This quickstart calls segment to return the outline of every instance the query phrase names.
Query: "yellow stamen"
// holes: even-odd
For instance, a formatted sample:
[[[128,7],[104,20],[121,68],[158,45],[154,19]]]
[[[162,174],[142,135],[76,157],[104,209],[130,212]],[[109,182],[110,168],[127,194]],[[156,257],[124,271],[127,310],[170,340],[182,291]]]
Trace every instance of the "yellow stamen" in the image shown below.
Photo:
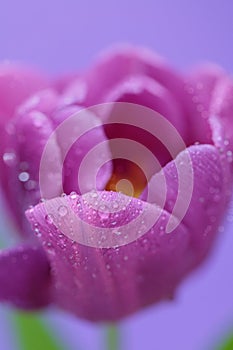
[[[114,170],[112,175],[109,181],[106,186],[105,190],[112,191],[121,192],[129,196],[132,196],[138,198],[141,194],[146,186],[147,183],[146,178],[142,170],[135,164],[127,160],[120,160],[114,162]]]

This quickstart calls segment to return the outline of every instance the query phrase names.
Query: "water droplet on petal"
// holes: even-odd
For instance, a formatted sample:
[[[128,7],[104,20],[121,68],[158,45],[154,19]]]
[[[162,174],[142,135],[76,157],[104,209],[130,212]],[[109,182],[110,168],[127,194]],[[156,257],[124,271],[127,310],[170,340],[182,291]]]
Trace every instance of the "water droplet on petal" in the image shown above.
[[[106,205],[102,204],[103,205],[100,205],[99,209],[98,214],[102,221],[103,220],[107,220],[109,217],[109,213],[108,209]]]
[[[35,228],[34,231],[37,237],[41,237],[41,233],[39,229],[37,228]]]
[[[96,191],[92,191],[91,194],[92,199],[93,198],[97,198],[98,197],[98,193]]]
[[[58,209],[58,212],[61,217],[63,217],[67,215],[68,211],[67,207],[62,205],[62,207],[61,205]]]
[[[72,199],[76,199],[78,197],[77,193],[73,191],[73,192],[70,193],[70,198]]]
[[[3,154],[3,160],[6,165],[11,166],[15,165],[16,163],[16,156],[14,152],[7,152]]]
[[[202,197],[200,197],[199,200],[200,203],[204,203],[204,198]]]
[[[22,182],[27,182],[29,180],[30,176],[28,172],[22,172],[18,175],[18,179]]]
[[[26,182],[24,186],[26,190],[30,191],[35,189],[37,185],[37,182],[33,180],[30,180]]]
[[[52,214],[49,214],[45,216],[45,219],[47,223],[52,224],[54,222],[54,218]]]
[[[113,231],[114,234],[118,236],[119,236],[123,233],[119,230],[117,229]]]
[[[114,201],[113,206],[114,209],[118,209],[119,207],[119,205],[116,201],[115,203]]]
[[[116,221],[112,221],[111,224],[111,226],[114,226],[118,223]]]
[[[44,122],[44,118],[45,118],[44,114],[38,111],[34,111],[33,114],[33,123],[36,128],[41,128],[43,126]]]
[[[47,245],[47,252],[51,255],[55,255],[55,251],[53,246],[51,242],[48,242]]]

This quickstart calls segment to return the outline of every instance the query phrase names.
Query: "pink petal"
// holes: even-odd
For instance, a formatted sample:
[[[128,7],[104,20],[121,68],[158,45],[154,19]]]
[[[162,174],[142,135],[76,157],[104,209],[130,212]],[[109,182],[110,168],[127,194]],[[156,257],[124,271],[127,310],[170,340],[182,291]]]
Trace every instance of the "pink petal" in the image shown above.
[[[43,89],[48,86],[48,81],[43,75],[38,72],[28,68],[18,65],[5,62],[0,65],[0,104],[1,122],[5,124],[7,119],[13,115],[17,107],[30,95],[31,95],[37,91]]]
[[[24,103],[20,105],[18,109],[18,113],[20,114],[24,114],[33,111],[39,111],[43,113],[48,117],[56,110],[58,105],[59,105],[59,95],[52,89],[44,89],[34,94],[24,101]]]
[[[177,96],[181,95],[183,84],[180,78],[167,64],[163,59],[145,48],[137,48],[129,46],[120,47],[113,49],[108,52],[104,52],[100,58],[93,67],[89,69],[87,73],[83,76],[83,80],[88,86],[86,99],[84,104],[88,106],[103,102],[103,101],[110,90],[122,80],[126,79],[127,76],[142,75],[148,76],[160,83]]]
[[[159,207],[116,192],[90,192],[83,196],[73,195],[54,199],[40,204],[26,213],[32,225],[36,225],[40,232],[39,237],[43,242],[51,263],[54,282],[53,297],[56,304],[65,309],[70,311],[79,316],[93,321],[108,320],[116,320],[152,303],[165,299],[171,298],[177,285],[181,280],[199,261],[200,255],[198,251],[203,249],[210,237],[204,233],[206,221],[200,221],[197,232],[185,227],[181,222],[171,234],[165,233],[165,228],[171,215],[166,211],[162,211]],[[196,247],[197,237],[201,237]]]
[[[88,88],[87,84],[82,77],[73,77],[69,84],[64,88],[62,96],[62,99],[66,105],[70,105],[74,104],[79,105],[85,104]]]
[[[50,301],[49,289],[50,285],[50,269],[48,261],[44,252],[39,246],[29,246],[24,245],[13,249],[2,251],[0,253],[0,301],[9,302],[18,307],[26,309],[33,309],[46,306]]]
[[[7,62],[0,64],[0,137],[1,141],[0,146],[0,175],[3,191],[8,187],[8,180],[6,175],[7,171],[7,166],[3,160],[3,156],[6,151],[5,159],[10,157],[14,162],[14,156],[9,148],[9,136],[12,132],[12,125],[7,125],[7,124],[13,115],[18,106],[29,96],[39,90],[47,87],[48,83],[47,79],[42,75],[36,71],[19,65],[8,63]]]
[[[181,152],[174,161],[169,162],[160,173],[154,175],[149,183],[150,189],[150,195],[146,198],[146,192],[142,195],[142,199],[147,200],[151,203],[161,203],[163,199],[161,196],[161,185],[166,178],[166,196],[165,209],[174,216],[181,219],[184,224],[190,231],[191,244],[193,248],[191,258],[194,264],[200,262],[209,250],[212,245],[213,240],[224,213],[229,196],[229,164],[226,160],[223,162],[218,149],[210,145],[190,146],[186,151]],[[187,150],[192,163],[193,181],[193,190],[190,178],[190,165],[187,160]],[[181,176],[178,179],[178,173],[177,168]],[[177,200],[179,205],[174,206]]]
[[[16,219],[23,234],[28,233],[29,227],[25,221],[24,212],[29,206],[37,204],[41,197],[39,182],[40,175],[42,179],[52,177],[54,180],[47,190],[47,195],[53,197],[61,194],[62,190],[56,180],[56,176],[61,170],[60,150],[57,143],[53,143],[50,148],[50,163],[48,169],[40,169],[40,163],[42,154],[49,137],[53,130],[53,126],[44,113],[33,111],[19,116],[14,121],[15,133],[12,137],[10,145],[11,152],[17,155],[14,163],[8,161],[5,174],[5,179],[7,183],[4,189],[7,196],[7,200],[12,212]]]
[[[189,145],[190,145],[196,142],[203,143],[212,143],[211,130],[208,119],[210,115],[210,106],[212,98],[213,92],[218,81],[224,76],[225,76],[225,72],[219,67],[212,64],[208,64],[195,70],[187,76],[186,81],[185,89],[186,95],[183,101],[187,108],[187,114],[189,126]]]
[[[218,119],[220,124],[224,131],[225,137],[224,144],[229,150],[233,151],[233,131],[232,124],[233,116],[232,118],[233,112],[233,81],[230,77],[225,77],[218,81],[213,92],[212,96],[210,109],[211,111],[211,115]]]
[[[184,137],[187,128],[186,121],[184,118],[183,111],[178,101],[176,100],[174,95],[166,88],[151,78],[146,76],[134,75],[133,77],[129,77],[122,81],[112,89],[110,90],[108,95],[106,95],[104,102],[125,102],[138,104],[152,109],[159,113],[173,124],[181,135]]]
[[[105,186],[111,175],[112,168],[110,162],[104,165],[100,162],[102,158],[111,160],[111,156],[107,141],[107,139],[100,121],[94,114],[84,110],[77,106],[68,106],[53,114],[52,119],[56,127],[56,138],[61,152],[63,168],[63,178],[64,192],[68,194],[75,190],[79,193],[84,193],[93,189],[103,189]],[[79,176],[80,172],[80,167],[85,156],[98,144],[102,144],[101,153],[96,156],[91,156],[88,163],[85,166],[85,171],[82,176]],[[96,172],[96,178],[92,182],[92,174]]]
[[[64,74],[59,77],[54,81],[53,86],[56,91],[60,94],[61,94],[65,91],[67,87],[78,79],[80,78],[81,74],[80,74],[76,72],[74,72],[70,73]]]
[[[48,84],[47,79],[36,71],[15,64],[7,63],[8,62],[0,64],[0,128],[1,144],[0,151],[2,156],[4,151],[5,143],[3,137],[7,137],[5,128],[7,123],[13,115],[18,106],[29,96],[39,90],[45,88]]]
[[[159,113],[171,123],[184,140],[186,140],[187,126],[183,110],[173,95],[164,87],[152,79],[146,76],[136,76],[126,78],[113,88],[106,96],[104,102],[122,102],[122,111],[124,108],[124,102],[130,103],[147,107]],[[170,154],[161,142],[143,128],[137,129],[135,125],[117,124],[105,125],[106,133],[109,139],[116,138],[124,138],[136,141],[141,145],[143,145],[152,152],[162,166],[166,164],[171,158]],[[143,109],[138,109],[137,111],[135,106],[135,114],[141,112],[141,120],[144,120],[145,125],[149,123],[146,117],[146,110],[143,114]],[[119,153],[119,144],[117,144],[117,149],[111,148],[112,154]],[[115,167],[123,166],[123,161],[115,161]],[[125,105],[125,122],[127,122],[127,105]],[[111,123],[111,113],[110,115],[106,123]],[[157,169],[152,169],[151,176]],[[156,112],[152,117],[156,118]],[[152,161],[148,159],[148,165]]]

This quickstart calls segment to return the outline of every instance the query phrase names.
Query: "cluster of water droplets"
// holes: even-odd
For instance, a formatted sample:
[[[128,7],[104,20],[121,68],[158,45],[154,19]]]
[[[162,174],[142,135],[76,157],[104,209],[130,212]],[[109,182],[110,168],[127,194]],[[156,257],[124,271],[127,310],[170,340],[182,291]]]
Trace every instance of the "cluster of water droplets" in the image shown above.
[[[185,87],[185,91],[188,92],[189,95],[191,95],[193,104],[194,104],[197,112],[201,114],[202,118],[207,119],[208,117],[208,112],[205,108],[202,102],[202,93],[201,93],[204,87],[203,83],[201,82],[197,82],[195,87],[192,84],[186,83],[184,89]]]
[[[60,202],[49,208],[51,201],[41,200],[44,204],[45,211],[45,215],[44,219],[47,225],[47,229],[53,233],[55,232],[57,237],[65,238],[75,242],[90,246],[102,248],[107,247],[115,248],[129,243],[144,235],[151,227],[154,221],[153,221],[148,228],[147,211],[144,206],[142,201],[135,198],[128,197],[115,192],[104,192],[92,191],[80,197],[77,193],[73,192],[70,195],[62,194]],[[36,235],[41,238],[41,232],[36,222],[34,229]],[[33,215],[34,208],[30,208],[28,212]]]
[[[20,143],[25,141],[23,134],[18,135],[17,132],[16,127],[14,122],[9,122],[5,128],[7,134],[11,141],[12,145],[11,147],[6,149],[2,157],[5,164],[17,177],[17,179],[23,186],[26,191],[31,191],[37,189],[39,185],[38,180],[34,179],[30,171],[30,164],[25,160],[21,158],[20,154],[16,150]],[[34,111],[33,113],[33,117],[32,121],[35,128],[38,129],[43,128],[44,116],[42,113]]]

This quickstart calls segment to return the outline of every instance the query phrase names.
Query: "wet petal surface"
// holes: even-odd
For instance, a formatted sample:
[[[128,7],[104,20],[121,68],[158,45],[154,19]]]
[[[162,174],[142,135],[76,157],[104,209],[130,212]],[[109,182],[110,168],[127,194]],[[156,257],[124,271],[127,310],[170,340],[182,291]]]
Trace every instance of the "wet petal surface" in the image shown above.
[[[2,251],[0,253],[0,301],[9,302],[20,308],[29,309],[34,309],[46,306],[50,301],[49,289],[50,285],[50,269],[49,264],[43,249],[37,246],[24,245],[13,249]]]
[[[157,206],[149,204],[135,198],[131,198],[115,192],[92,192],[83,196],[71,195],[67,197],[57,198],[40,204],[26,213],[32,225],[38,225],[39,233],[39,238],[47,252],[51,264],[54,284],[53,296],[56,303],[62,307],[80,316],[94,321],[118,319],[146,305],[164,299],[169,299],[173,294],[177,284],[194,266],[193,249],[191,242],[191,233],[181,222],[176,230],[169,234],[165,233],[170,214]],[[105,241],[115,242],[112,247],[104,248]],[[108,238],[114,235],[116,236],[115,241]],[[98,198],[102,199],[98,208]],[[108,206],[108,211],[103,205]],[[92,209],[97,205],[98,209]],[[132,224],[136,221],[136,225]]]

